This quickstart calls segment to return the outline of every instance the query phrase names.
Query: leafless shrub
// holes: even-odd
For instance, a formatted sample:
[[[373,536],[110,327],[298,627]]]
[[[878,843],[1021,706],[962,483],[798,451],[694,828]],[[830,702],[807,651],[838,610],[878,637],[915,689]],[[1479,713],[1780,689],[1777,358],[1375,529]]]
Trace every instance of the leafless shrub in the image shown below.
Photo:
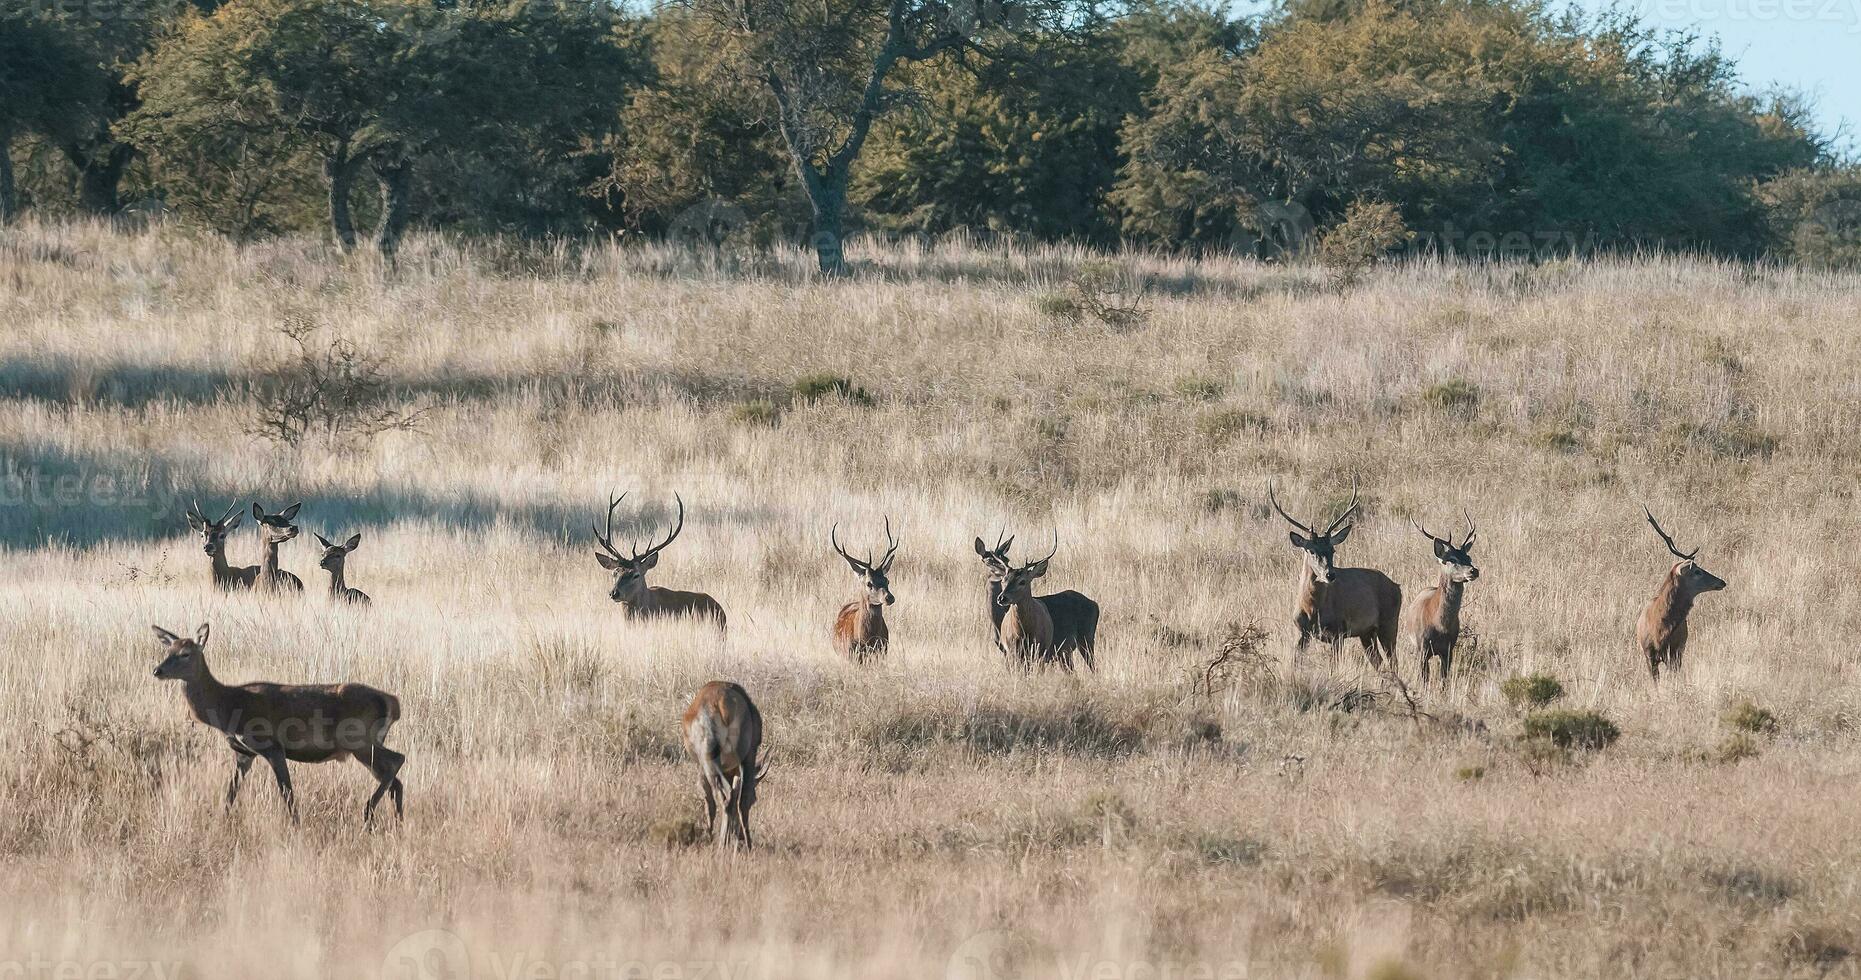
[[[277,331],[293,348],[282,364],[261,373],[254,382],[256,413],[247,423],[246,433],[288,446],[297,446],[308,437],[318,434],[337,446],[353,446],[386,431],[415,431],[428,410],[423,407],[410,408],[393,402],[386,356],[367,350],[349,339],[336,335],[324,340],[318,327],[306,319],[292,319]]]

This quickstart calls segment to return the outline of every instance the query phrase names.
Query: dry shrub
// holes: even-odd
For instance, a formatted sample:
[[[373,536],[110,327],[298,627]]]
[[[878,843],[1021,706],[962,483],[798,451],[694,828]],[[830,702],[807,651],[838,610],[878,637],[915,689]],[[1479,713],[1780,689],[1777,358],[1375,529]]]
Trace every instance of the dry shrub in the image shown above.
[[[276,331],[294,348],[281,363],[258,374],[251,383],[256,412],[246,425],[246,433],[292,447],[317,434],[337,447],[353,447],[383,432],[417,429],[427,409],[395,403],[390,384],[388,358],[339,335],[320,340],[321,330],[309,319],[293,319]]]

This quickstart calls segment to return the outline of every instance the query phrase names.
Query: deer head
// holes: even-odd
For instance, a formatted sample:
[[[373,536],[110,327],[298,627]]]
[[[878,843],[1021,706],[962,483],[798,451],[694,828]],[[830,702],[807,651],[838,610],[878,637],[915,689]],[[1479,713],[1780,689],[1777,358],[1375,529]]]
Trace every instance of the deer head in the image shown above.
[[[1727,583],[1698,564],[1695,558],[1699,549],[1684,553],[1676,547],[1672,538],[1661,527],[1648,508],[1644,504],[1644,513],[1650,525],[1674,557],[1678,559],[1670,569],[1670,576],[1677,581],[1681,589],[1690,595],[1725,589]]]
[[[199,675],[205,666],[203,648],[209,637],[209,625],[203,622],[198,628],[194,638],[188,639],[158,626],[152,627],[158,641],[167,655],[154,670],[154,676],[159,679],[190,679]]]
[[[615,510],[627,494],[623,491],[620,497],[611,499],[607,507],[605,529],[594,528],[595,537],[602,550],[595,552],[595,557],[601,566],[615,574],[615,580],[610,592],[610,599],[615,602],[633,601],[645,591],[645,574],[657,565],[659,553],[676,539],[682,529],[684,518],[682,499],[676,494],[677,516],[674,524],[665,540],[641,552],[631,540],[629,552],[624,557],[612,542],[612,519]]]
[[[185,516],[189,527],[201,536],[204,553],[217,557],[224,555],[225,536],[238,527],[244,516],[238,512],[238,506],[236,502],[230,506],[218,521],[206,519],[196,500]]]
[[[830,542],[835,550],[846,562],[863,584],[866,594],[866,603],[872,606],[891,605],[895,599],[890,589],[888,576],[899,542],[895,540],[890,529],[889,516],[884,520],[888,547],[883,557],[875,565],[870,550],[864,561],[852,557],[837,543],[837,523],[830,531]]]
[[[1470,552],[1477,535],[1477,529],[1468,514],[1463,510],[1467,530],[1464,540],[1457,545],[1453,542],[1451,534],[1447,539],[1435,537],[1418,522],[1413,522],[1417,530],[1432,541],[1435,555],[1449,579],[1454,582],[1471,582],[1479,577],[1479,570],[1473,563]]]
[[[989,570],[991,578],[999,579],[1005,575],[1009,567],[1008,552],[1014,540],[1013,536],[1004,537],[998,532],[998,541],[993,548],[987,547],[981,537],[974,538],[974,548],[978,556]]]
[[[354,534],[341,545],[333,544],[322,536],[313,532],[314,536],[324,552],[319,561],[319,567],[329,571],[340,571],[348,554],[354,551],[360,545],[361,533]]]
[[[1007,607],[1031,598],[1033,582],[1047,573],[1049,560],[1057,553],[1058,541],[1056,529],[1052,548],[1047,556],[1018,566],[1009,565],[1006,560],[1006,544],[1000,545],[1001,569],[1000,577],[1002,585],[997,601],[1000,606]]]
[[[1327,584],[1332,581],[1335,564],[1335,549],[1347,539],[1355,525],[1346,523],[1357,511],[1359,500],[1358,486],[1354,480],[1352,502],[1320,533],[1288,515],[1278,503],[1273,485],[1269,484],[1268,497],[1273,509],[1297,530],[1289,533],[1291,544],[1302,551],[1305,563],[1317,583]]]
[[[298,527],[292,522],[301,507],[301,502],[295,503],[275,514],[267,514],[256,500],[252,506],[252,515],[259,525],[265,543],[282,543],[296,537],[299,532]]]

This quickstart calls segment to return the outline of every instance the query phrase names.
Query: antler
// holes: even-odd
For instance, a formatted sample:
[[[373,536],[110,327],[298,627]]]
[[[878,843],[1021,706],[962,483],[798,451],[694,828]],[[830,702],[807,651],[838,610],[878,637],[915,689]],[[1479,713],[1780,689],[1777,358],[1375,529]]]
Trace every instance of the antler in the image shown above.
[[[1412,518],[1411,523],[1421,533],[1432,541],[1445,547],[1451,548],[1455,548],[1451,538],[1445,540],[1438,537],[1429,532],[1416,520]]]
[[[1317,536],[1310,527],[1293,518],[1277,502],[1273,481],[1269,481],[1268,498],[1273,508],[1280,516],[1307,535],[1313,537]]]
[[[1463,505],[1463,517],[1468,527],[1468,531],[1462,543],[1459,547],[1461,551],[1465,551],[1471,547],[1477,534],[1477,528],[1468,511]]]
[[[888,571],[900,542],[893,537],[889,521],[889,515],[886,515],[884,523],[888,547],[885,554],[876,567],[882,572]],[[870,552],[868,567],[872,567],[870,563]]]
[[[1692,553],[1682,553],[1675,545],[1672,538],[1663,529],[1644,503],[1644,512],[1648,521],[1655,532],[1663,541],[1673,555],[1683,560],[1692,560],[1699,550],[1697,547]]]
[[[858,572],[865,573],[871,570],[870,562],[862,562],[848,554],[837,542],[837,522],[830,530],[830,542],[835,551]]]
[[[661,551],[672,543],[682,530],[684,519],[684,509],[681,497],[675,492],[675,500],[677,504],[677,516],[675,524],[666,540],[656,545],[650,547],[644,552],[634,556],[635,561],[649,557]]]
[[[612,543],[612,520],[615,510],[628,493],[624,492],[618,497],[610,498],[606,511],[605,534],[602,528],[596,528],[591,525],[596,540],[608,554],[617,559],[627,560]]]
[[[1022,568],[1030,568],[1034,565],[1048,561],[1057,554],[1058,544],[1057,526],[1053,532],[1053,546],[1050,550],[1048,555],[1036,560],[1030,561],[1023,564]]]
[[[1353,477],[1353,498],[1343,513],[1333,520],[1321,537],[1328,537],[1335,533],[1344,522],[1351,517],[1358,507],[1359,495],[1359,487],[1357,479]]]

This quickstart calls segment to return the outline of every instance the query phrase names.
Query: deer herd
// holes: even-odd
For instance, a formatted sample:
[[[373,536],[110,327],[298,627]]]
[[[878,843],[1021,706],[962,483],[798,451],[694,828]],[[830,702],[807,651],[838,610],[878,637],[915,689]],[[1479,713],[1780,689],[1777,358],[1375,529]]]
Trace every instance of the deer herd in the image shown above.
[[[291,820],[298,819],[287,762],[313,763],[353,758],[368,768],[377,784],[363,811],[367,823],[384,793],[402,815],[401,754],[385,747],[387,731],[401,716],[397,697],[364,685],[222,684],[208,669],[205,652],[210,627],[203,623],[191,639],[155,626],[164,656],[154,676],[182,681],[185,700],[196,719],[223,733],[234,754],[235,769],[224,799],[229,809],[254,758],[271,766]],[[1399,636],[1408,636],[1425,684],[1437,659],[1439,684],[1448,685],[1466,588],[1481,575],[1471,555],[1479,530],[1464,511],[1465,537],[1437,537],[1417,521],[1414,528],[1430,542],[1440,573],[1404,608],[1401,586],[1379,570],[1337,566],[1337,551],[1354,529],[1361,501],[1355,485],[1349,503],[1321,531],[1287,514],[1270,483],[1266,495],[1271,508],[1293,528],[1288,537],[1302,560],[1292,607],[1297,650],[1316,640],[1335,649],[1349,639],[1359,640],[1371,668],[1394,674]],[[1013,536],[973,541],[984,575],[996,649],[1023,671],[1050,666],[1073,672],[1074,658],[1093,671],[1100,605],[1076,590],[1035,596],[1035,581],[1046,575],[1059,547],[1057,530],[1047,555],[1018,565],[1009,557]],[[749,816],[768,763],[760,759],[763,719],[748,693],[737,684],[713,680],[698,690],[681,718],[681,740],[699,769],[710,833],[720,845],[752,845]],[[614,516],[626,493],[609,499],[603,524],[593,527],[597,562],[614,576],[608,595],[629,620],[673,617],[694,620],[723,631],[727,621],[723,606],[709,594],[646,585],[646,576],[684,528],[684,501],[675,493],[676,516],[665,539],[642,550],[632,541],[625,555],[614,545]],[[235,503],[217,520],[209,520],[196,503],[185,516],[210,562],[211,583],[222,590],[302,593],[303,582],[278,564],[280,548],[298,535],[299,502],[271,514],[256,502],[250,507],[261,541],[259,565],[232,567],[226,556],[227,537],[245,516]],[[1644,506],[1645,518],[1675,560],[1637,622],[1636,640],[1656,681],[1663,666],[1680,669],[1688,637],[1687,618],[1699,594],[1724,589],[1727,583],[1698,565],[1696,549],[1684,553]],[[835,524],[828,542],[857,579],[857,595],[839,609],[831,626],[831,644],[840,655],[858,664],[886,656],[890,638],[884,610],[896,601],[888,578],[900,544],[886,518],[883,556],[855,558],[841,545]],[[339,545],[317,534],[332,601],[367,606],[370,597],[346,583],[345,562],[362,541],[358,532]]]

